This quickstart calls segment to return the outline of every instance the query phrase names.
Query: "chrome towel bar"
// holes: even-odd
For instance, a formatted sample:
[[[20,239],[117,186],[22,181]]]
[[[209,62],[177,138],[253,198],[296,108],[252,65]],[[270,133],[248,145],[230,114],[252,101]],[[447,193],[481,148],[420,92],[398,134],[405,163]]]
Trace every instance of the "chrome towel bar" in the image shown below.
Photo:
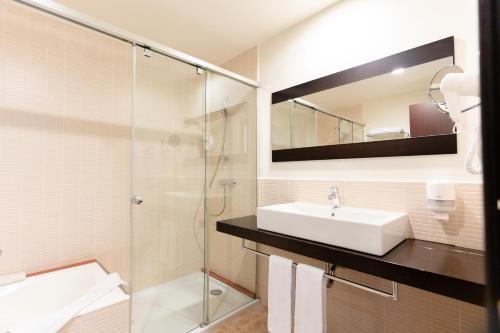
[[[351,281],[332,275],[324,273],[324,275],[327,279],[348,285],[352,287],[360,289],[377,295],[383,297],[396,301],[398,300],[398,286],[397,282],[391,281],[392,285],[392,293],[389,293],[360,284]],[[266,257],[270,257],[270,255],[266,253],[258,251],[245,246],[245,239],[242,238],[242,244],[241,246],[243,250],[253,253],[259,256]],[[295,267],[298,265],[294,262],[293,265]]]

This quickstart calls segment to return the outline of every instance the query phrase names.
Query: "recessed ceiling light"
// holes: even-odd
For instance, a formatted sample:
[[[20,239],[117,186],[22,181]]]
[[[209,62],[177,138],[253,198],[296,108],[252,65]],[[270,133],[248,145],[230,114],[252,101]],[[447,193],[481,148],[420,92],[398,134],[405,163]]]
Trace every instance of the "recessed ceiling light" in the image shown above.
[[[404,72],[405,70],[405,68],[397,68],[393,70],[392,73],[393,74],[400,74]]]

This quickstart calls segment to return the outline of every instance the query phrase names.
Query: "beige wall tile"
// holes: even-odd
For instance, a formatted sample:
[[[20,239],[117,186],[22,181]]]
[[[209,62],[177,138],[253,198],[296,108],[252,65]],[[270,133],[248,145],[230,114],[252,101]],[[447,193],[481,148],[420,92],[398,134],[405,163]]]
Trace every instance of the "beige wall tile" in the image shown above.
[[[4,252],[0,259],[0,274],[18,271],[32,272],[95,258],[111,271],[116,271],[128,280],[128,247],[131,125],[132,105],[132,51],[130,45],[8,0],[0,0],[0,23],[0,169],[0,180],[4,194],[10,198],[0,204],[0,249]]]
[[[460,302],[460,306],[459,310],[460,312],[461,326],[461,333],[471,333],[486,332],[487,314],[484,308],[469,304],[470,303]]]
[[[70,321],[59,333],[125,333],[129,332],[129,301],[124,301],[119,303],[90,313],[76,318]]]

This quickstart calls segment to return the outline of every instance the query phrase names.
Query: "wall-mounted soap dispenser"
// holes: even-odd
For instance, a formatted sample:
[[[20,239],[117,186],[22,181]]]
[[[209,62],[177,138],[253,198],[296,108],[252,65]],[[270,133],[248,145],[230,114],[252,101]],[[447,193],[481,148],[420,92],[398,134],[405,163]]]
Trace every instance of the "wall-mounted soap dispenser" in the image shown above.
[[[449,214],[456,210],[455,201],[456,197],[455,192],[455,183],[442,181],[431,181],[427,183],[427,197],[428,207],[431,211],[435,219],[441,221],[449,221]]]

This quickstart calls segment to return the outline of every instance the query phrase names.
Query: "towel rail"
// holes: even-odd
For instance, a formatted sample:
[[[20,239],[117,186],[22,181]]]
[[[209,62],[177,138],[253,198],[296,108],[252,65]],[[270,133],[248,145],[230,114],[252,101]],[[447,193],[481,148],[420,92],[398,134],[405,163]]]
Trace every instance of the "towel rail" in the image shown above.
[[[392,285],[392,293],[389,293],[354,282],[329,274],[325,273],[325,278],[348,285],[352,287],[360,289],[377,295],[383,297],[396,301],[398,300],[398,286],[397,282],[391,281]],[[245,246],[245,239],[242,238],[242,246],[241,244],[242,249],[260,256],[266,257],[270,257],[270,255],[266,253],[256,250],[250,248]],[[295,267],[298,265],[294,262],[293,265]]]

